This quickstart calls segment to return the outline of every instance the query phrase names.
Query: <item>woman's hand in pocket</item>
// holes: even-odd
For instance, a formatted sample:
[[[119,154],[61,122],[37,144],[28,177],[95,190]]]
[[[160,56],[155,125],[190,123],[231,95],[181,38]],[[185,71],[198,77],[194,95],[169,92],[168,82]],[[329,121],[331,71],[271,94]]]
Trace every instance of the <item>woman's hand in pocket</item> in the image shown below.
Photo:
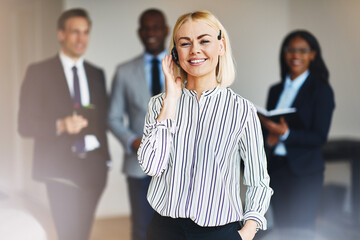
[[[257,230],[258,224],[256,221],[252,220],[247,220],[241,230],[239,230],[239,233],[242,239],[243,240],[252,240],[255,236]]]

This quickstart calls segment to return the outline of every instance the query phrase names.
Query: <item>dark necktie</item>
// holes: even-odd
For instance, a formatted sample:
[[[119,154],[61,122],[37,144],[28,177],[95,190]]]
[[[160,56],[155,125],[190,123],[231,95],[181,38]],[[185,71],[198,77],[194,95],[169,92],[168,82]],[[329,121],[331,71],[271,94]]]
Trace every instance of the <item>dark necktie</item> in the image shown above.
[[[161,92],[160,79],[159,66],[159,61],[155,56],[152,61],[152,94],[155,95],[159,94]]]
[[[73,71],[73,75],[74,83],[73,81],[74,93],[73,99],[74,103],[74,108],[80,108],[81,104],[81,95],[80,91],[79,80],[77,72],[77,69],[75,65],[72,69]]]
[[[74,94],[73,98],[74,104],[74,112],[82,106],[81,103],[81,97],[79,81],[76,65],[72,68],[73,72],[73,80]],[[79,138],[75,140],[75,142],[73,146],[73,151],[76,152],[85,152],[85,144],[84,139],[83,137],[79,137]]]

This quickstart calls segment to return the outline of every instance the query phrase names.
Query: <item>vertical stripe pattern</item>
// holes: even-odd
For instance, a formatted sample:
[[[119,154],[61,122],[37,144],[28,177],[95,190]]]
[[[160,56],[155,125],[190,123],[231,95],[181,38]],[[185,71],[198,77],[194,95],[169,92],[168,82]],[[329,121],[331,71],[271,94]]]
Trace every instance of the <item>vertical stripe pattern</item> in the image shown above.
[[[251,219],[258,221],[260,229],[266,229],[266,221],[264,215],[268,207],[272,192],[269,183],[261,128],[254,105],[228,88],[224,89],[218,88],[203,92],[199,101],[195,91],[190,91],[185,88],[177,104],[175,120],[168,119],[161,122],[156,121],[162,107],[164,94],[157,95],[150,100],[145,121],[144,132],[138,155],[140,165],[144,172],[153,177],[148,192],[148,199],[152,207],[161,215],[176,218],[189,218],[201,226],[217,226],[237,221]],[[244,162],[244,183],[247,187],[244,212],[240,196],[240,164],[241,158]]]

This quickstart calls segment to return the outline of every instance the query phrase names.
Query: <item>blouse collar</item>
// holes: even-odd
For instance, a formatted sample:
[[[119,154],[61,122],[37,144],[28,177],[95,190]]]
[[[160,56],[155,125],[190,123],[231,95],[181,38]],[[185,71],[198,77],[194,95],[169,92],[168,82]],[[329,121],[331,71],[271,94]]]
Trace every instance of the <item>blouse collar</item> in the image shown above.
[[[201,96],[204,97],[210,97],[216,95],[219,91],[220,93],[221,87],[220,89],[220,84],[218,84],[215,88],[202,92]],[[189,90],[185,87],[184,86],[183,91],[184,93],[189,96],[193,96],[197,97],[197,92],[194,90]]]

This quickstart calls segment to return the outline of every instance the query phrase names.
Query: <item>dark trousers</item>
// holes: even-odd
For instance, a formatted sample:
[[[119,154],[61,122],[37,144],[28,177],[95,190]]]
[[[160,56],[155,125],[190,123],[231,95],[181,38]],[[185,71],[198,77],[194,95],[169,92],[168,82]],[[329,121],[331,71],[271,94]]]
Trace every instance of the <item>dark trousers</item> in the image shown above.
[[[146,197],[148,189],[151,179],[151,177],[139,178],[135,178],[127,177],[128,186],[128,190],[130,199],[131,213],[131,221],[132,225],[131,232],[132,240],[146,240],[146,230],[150,222],[153,217],[154,211],[148,202]]]
[[[315,230],[315,223],[322,190],[324,176],[323,172],[317,172],[309,175],[299,176],[294,174],[289,167],[287,158],[281,157],[273,157],[271,161],[273,163],[270,172],[269,170],[270,178],[270,185],[274,191],[271,202],[274,214],[275,227],[279,229],[291,229],[295,230],[297,229],[312,232]],[[277,164],[273,164],[275,160]]]
[[[213,240],[241,240],[241,237],[238,232],[240,226],[238,222],[230,223],[223,226],[209,227],[202,227],[198,225],[189,219],[179,218],[164,217],[155,212],[154,216],[148,228],[147,233],[147,240]]]
[[[99,199],[103,191],[104,185],[100,185],[92,187],[83,188],[69,185],[50,180],[46,181],[47,192],[51,210],[59,240],[88,240],[91,230],[95,210]]]

